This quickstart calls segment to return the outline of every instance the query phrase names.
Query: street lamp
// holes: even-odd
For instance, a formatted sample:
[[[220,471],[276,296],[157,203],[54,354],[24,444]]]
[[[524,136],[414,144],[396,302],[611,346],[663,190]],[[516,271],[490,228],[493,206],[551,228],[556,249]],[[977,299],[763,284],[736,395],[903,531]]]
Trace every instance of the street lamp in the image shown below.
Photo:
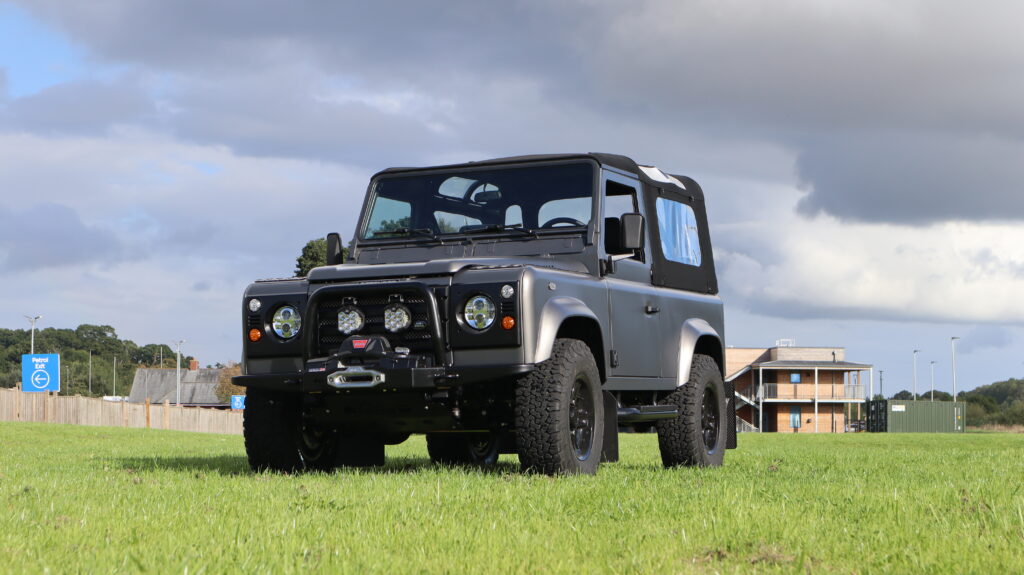
[[[930,401],[934,402],[934,389],[935,385],[934,381],[935,373],[935,361],[930,361],[931,373],[931,384]]]
[[[954,404],[957,400],[956,385],[956,351],[955,342],[961,338],[954,336],[951,339],[952,370],[952,382],[953,398]]]
[[[175,343],[177,351],[176,376],[176,402],[179,407],[180,405],[180,365],[181,345],[186,342],[183,339],[176,342]]]
[[[43,317],[42,315],[32,316],[25,315],[24,317],[31,323],[31,335],[30,354],[34,356],[34,332],[36,328],[36,322]]]
[[[922,350],[914,349],[913,352],[913,400],[916,401],[917,399],[917,354]]]

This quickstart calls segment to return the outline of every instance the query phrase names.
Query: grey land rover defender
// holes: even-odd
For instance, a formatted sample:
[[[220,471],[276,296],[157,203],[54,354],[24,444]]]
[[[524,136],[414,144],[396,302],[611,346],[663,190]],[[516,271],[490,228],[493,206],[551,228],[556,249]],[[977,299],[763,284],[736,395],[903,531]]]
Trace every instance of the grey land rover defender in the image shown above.
[[[304,278],[258,281],[247,288],[243,302],[243,372],[233,382],[247,388],[243,436],[253,470],[303,471],[384,464],[384,445],[401,443],[413,433],[424,433],[432,462],[492,466],[502,453],[517,453],[523,469],[542,473],[595,473],[600,463],[618,460],[618,432],[657,430],[663,465],[719,465],[736,440],[733,390],[723,381],[724,353],[723,305],[719,297],[703,194],[695,180],[639,165],[624,156],[593,153],[514,157],[438,167],[386,169],[372,177],[351,247],[351,262],[343,262],[340,236],[328,235],[328,265],[314,269]]]

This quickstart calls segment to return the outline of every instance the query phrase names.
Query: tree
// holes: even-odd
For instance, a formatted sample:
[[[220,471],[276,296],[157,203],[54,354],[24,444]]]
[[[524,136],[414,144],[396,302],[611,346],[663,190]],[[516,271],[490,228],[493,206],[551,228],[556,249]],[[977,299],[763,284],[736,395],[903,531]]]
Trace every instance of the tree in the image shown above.
[[[326,265],[327,259],[327,245],[326,238],[318,238],[309,241],[303,248],[296,262],[295,277],[303,277],[307,276],[310,270],[317,267]],[[342,248],[343,257],[347,259],[348,255],[348,247]]]
[[[892,396],[892,399],[897,400],[913,400],[914,396],[911,392],[906,390],[903,390]]]
[[[232,395],[245,395],[246,389],[242,387],[231,384],[231,377],[242,374],[240,364],[234,363],[230,363],[222,368],[216,389],[216,393],[219,400],[224,403],[229,403]]]

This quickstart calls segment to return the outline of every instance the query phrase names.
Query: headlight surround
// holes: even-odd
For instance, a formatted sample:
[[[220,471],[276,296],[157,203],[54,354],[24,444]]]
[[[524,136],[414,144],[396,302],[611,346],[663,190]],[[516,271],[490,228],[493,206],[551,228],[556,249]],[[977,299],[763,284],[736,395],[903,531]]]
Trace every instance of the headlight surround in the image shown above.
[[[301,315],[295,307],[289,305],[285,305],[277,309],[274,314],[272,320],[272,328],[275,334],[281,339],[288,340],[295,338],[300,333],[302,321]]]
[[[492,300],[485,295],[481,294],[470,297],[467,301],[464,307],[464,319],[467,325],[477,330],[484,330],[492,325],[496,316],[496,309]]]
[[[393,303],[384,308],[384,314],[385,328],[392,333],[397,333],[408,329],[412,322],[412,314],[408,307],[400,303]]]
[[[344,306],[338,311],[337,321],[338,331],[346,335],[350,335],[362,329],[365,324],[365,316],[359,309],[353,306]]]

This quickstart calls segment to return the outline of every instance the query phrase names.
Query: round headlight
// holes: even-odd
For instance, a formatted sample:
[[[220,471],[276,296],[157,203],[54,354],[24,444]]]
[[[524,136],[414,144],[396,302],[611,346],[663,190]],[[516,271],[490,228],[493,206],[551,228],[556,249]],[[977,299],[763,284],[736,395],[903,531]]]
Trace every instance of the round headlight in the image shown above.
[[[365,323],[365,317],[359,309],[353,306],[345,306],[339,310],[337,319],[338,321],[337,325],[340,332],[346,335],[351,335],[364,327]]]
[[[405,330],[411,325],[412,317],[410,310],[404,305],[400,303],[395,303],[387,306],[384,311],[385,328],[390,332],[395,333]]]
[[[256,298],[249,299],[248,308],[250,312],[254,313],[258,312],[261,308],[261,301]]]
[[[483,330],[489,327],[493,322],[495,318],[495,306],[491,299],[484,295],[477,295],[472,297],[466,302],[464,310],[464,315],[466,323],[477,330]]]
[[[272,321],[272,329],[277,336],[283,339],[291,339],[297,336],[301,328],[301,316],[295,307],[289,306],[283,306],[274,313]]]

